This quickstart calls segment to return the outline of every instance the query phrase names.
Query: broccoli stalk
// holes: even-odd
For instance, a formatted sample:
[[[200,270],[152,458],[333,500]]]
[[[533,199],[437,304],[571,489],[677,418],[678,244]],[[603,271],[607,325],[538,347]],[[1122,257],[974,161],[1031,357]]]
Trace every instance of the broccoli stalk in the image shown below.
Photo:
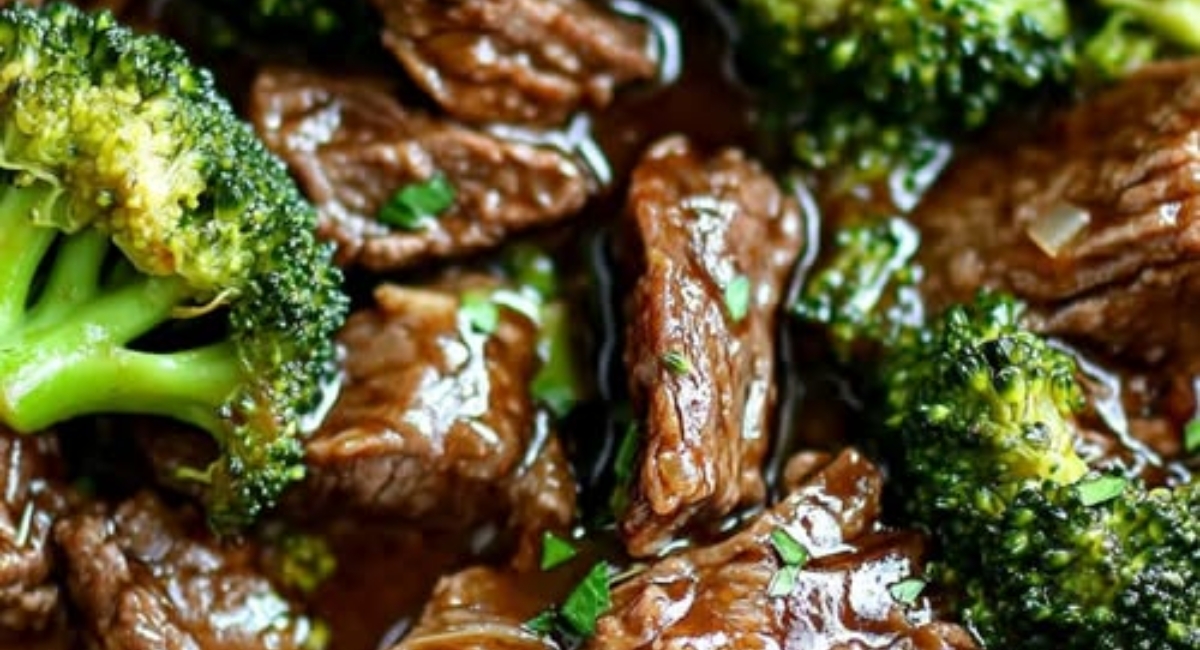
[[[1073,360],[1020,326],[1021,307],[1005,297],[983,296],[973,305],[952,308],[921,332],[914,331],[891,351],[882,371],[887,416],[884,428],[897,460],[907,506],[914,519],[928,528],[941,546],[940,564],[933,574],[962,594],[958,604],[966,621],[990,647],[1136,650],[1197,648],[1200,640],[1200,492],[1195,485],[1150,489],[1137,480],[1090,471],[1075,450],[1078,429],[1073,415],[1083,403]]]
[[[345,316],[346,302],[329,247],[314,239],[315,216],[283,168],[215,92],[208,74],[193,67],[175,45],[156,37],[135,35],[107,14],[88,15],[65,4],[39,10],[17,7],[0,10],[0,134],[5,146],[0,157],[0,422],[28,434],[73,417],[97,413],[142,413],[173,417],[210,432],[222,453],[212,465],[189,474],[207,482],[210,520],[221,528],[246,524],[303,473],[300,421],[319,404],[335,370],[332,337]],[[195,345],[170,331],[172,323],[207,314],[220,321],[216,338]],[[142,342],[155,333],[154,350]]]

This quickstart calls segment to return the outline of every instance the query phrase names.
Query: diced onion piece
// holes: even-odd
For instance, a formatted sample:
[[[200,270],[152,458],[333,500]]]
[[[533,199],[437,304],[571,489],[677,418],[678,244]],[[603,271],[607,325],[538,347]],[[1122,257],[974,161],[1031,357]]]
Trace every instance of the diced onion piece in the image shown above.
[[[1051,257],[1055,257],[1075,238],[1087,228],[1091,221],[1090,212],[1069,203],[1060,202],[1033,220],[1026,231],[1035,244]]]

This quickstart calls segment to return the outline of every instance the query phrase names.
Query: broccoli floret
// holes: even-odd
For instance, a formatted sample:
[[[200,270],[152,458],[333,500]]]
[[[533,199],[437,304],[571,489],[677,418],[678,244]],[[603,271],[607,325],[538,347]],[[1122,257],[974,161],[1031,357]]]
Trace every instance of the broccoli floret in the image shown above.
[[[266,536],[268,542],[265,563],[272,579],[279,587],[309,598],[333,576],[337,568],[337,557],[327,540],[320,536],[282,528],[267,529]]]
[[[891,437],[910,515],[930,530],[942,549],[941,564],[933,574],[959,591],[964,619],[990,647],[1109,649],[1196,648],[1200,641],[1200,507],[1195,486],[1149,489],[1138,480],[1090,471],[1074,450],[1078,431],[1074,415],[1083,402],[1072,359],[1020,326],[1021,307],[1008,298],[985,296],[972,305],[950,309],[925,330],[915,331],[897,346],[883,366],[887,418],[884,428]]]
[[[853,225],[837,231],[831,254],[806,282],[803,290],[791,309],[798,318],[824,327],[839,361],[850,362],[864,346],[887,345],[907,329],[920,324],[923,317],[923,307],[915,286],[921,274],[913,259],[919,245],[919,235],[914,227],[902,218],[893,217],[870,223]]]
[[[779,112],[799,116],[792,147],[800,162],[818,168],[854,166],[869,172],[883,171],[897,163],[918,168],[931,153],[931,140],[978,128],[1002,106],[1016,103],[1036,89],[1069,81],[1073,56],[1067,7],[1063,0],[745,0],[740,0],[741,50],[749,68]]]
[[[210,521],[220,529],[244,524],[270,505],[284,487],[302,476],[302,422],[316,411],[335,372],[333,335],[344,319],[347,304],[329,247],[315,240],[315,211],[305,202],[287,172],[215,91],[210,74],[193,66],[177,46],[160,37],[136,35],[105,13],[90,15],[64,4],[40,10],[18,7],[0,10],[0,209],[0,421],[23,433],[35,432],[72,417],[103,412],[140,413],[172,417],[207,430],[220,446],[220,459],[193,475],[206,481]],[[214,329],[196,341],[179,330],[192,321],[213,321]]]
[[[231,0],[220,0],[209,4],[226,20],[213,23],[214,32],[203,35],[206,42],[220,49],[243,45],[244,36],[240,32],[266,37],[285,36],[291,41],[328,48],[333,45],[347,54],[361,51],[377,43],[382,22],[367,0],[253,0],[246,2]]]
[[[1144,64],[1155,59],[1191,55],[1200,52],[1200,0],[1096,0],[1095,6],[1081,8],[1079,22],[1085,25],[1079,60],[1080,76],[1083,83],[1093,85],[1116,79]]]

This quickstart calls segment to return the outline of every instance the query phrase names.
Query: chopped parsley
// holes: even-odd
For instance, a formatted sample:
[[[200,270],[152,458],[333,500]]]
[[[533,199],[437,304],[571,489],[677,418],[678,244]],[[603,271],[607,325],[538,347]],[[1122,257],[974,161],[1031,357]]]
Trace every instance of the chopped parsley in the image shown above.
[[[439,173],[424,181],[406,185],[394,193],[380,209],[377,218],[383,224],[407,230],[419,230],[428,226],[428,222],[438,216],[453,205],[456,197],[456,191],[443,174]]]
[[[775,573],[770,582],[768,588],[768,595],[771,597],[786,597],[792,593],[798,580],[801,567],[793,565],[783,567]]]
[[[660,361],[673,375],[687,375],[691,370],[691,363],[687,356],[681,352],[672,350],[665,353],[660,357]]]
[[[1124,477],[1106,475],[1079,483],[1077,488],[1080,501],[1085,506],[1093,506],[1113,500],[1123,492],[1128,482]]]
[[[622,437],[616,453],[614,464],[614,472],[615,482],[614,489],[610,502],[610,508],[616,513],[622,512],[628,504],[628,492],[633,480],[638,450],[639,434],[637,425],[631,423]]]
[[[809,551],[789,532],[783,528],[776,528],[770,535],[771,542],[784,564],[790,566],[803,566],[809,560]]]
[[[770,534],[770,542],[778,555],[783,565],[775,574],[769,584],[767,589],[769,597],[783,597],[789,595],[794,589],[799,577],[801,569],[809,560],[810,554],[807,548],[789,532],[784,528],[780,527],[773,530]]]
[[[461,297],[460,312],[473,331],[485,334],[493,334],[499,323],[499,308],[487,293],[481,292],[467,292]]]
[[[1185,451],[1190,454],[1200,452],[1200,419],[1196,419],[1188,423],[1185,428],[1184,445]]]
[[[540,563],[540,568],[544,571],[555,568],[567,562],[576,556],[577,550],[567,541],[548,531],[543,534],[542,541],[542,551]]]
[[[610,569],[606,562],[598,562],[567,597],[560,610],[561,616],[575,633],[585,637],[594,634],[598,618],[611,607],[611,598],[609,578]]]
[[[540,635],[548,635],[557,630],[565,634],[584,638],[592,636],[595,632],[598,619],[611,607],[610,568],[606,562],[598,562],[568,595],[560,607],[547,609],[523,624],[526,629]]]
[[[531,619],[524,623],[523,627],[539,635],[548,635],[554,630],[557,620],[557,614],[553,608],[544,610]]]
[[[751,299],[751,283],[749,277],[742,275],[737,275],[726,285],[724,292],[724,299],[726,308],[730,317],[735,323],[743,320],[748,315]]]
[[[894,601],[902,605],[909,606],[914,605],[926,586],[925,581],[917,578],[909,578],[890,585],[888,589],[890,594]]]

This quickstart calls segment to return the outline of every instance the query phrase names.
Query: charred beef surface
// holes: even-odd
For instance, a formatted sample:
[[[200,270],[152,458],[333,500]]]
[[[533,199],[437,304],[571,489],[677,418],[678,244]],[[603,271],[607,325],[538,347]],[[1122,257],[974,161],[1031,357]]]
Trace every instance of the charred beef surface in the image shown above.
[[[52,433],[21,435],[0,426],[0,644],[46,629],[59,614],[60,590],[54,579],[54,556],[51,542],[53,523],[69,509],[72,500],[61,483],[62,473],[57,436]]]
[[[112,509],[99,505],[58,521],[54,535],[65,559],[67,583],[88,646],[100,650],[297,650],[306,648],[314,625],[274,590],[270,582],[258,572],[254,546],[223,545],[210,537],[202,518],[171,510],[151,493],[142,493]]]
[[[1142,70],[1108,90],[1050,118],[1047,123],[1016,140],[1006,132],[997,144],[958,157],[911,216],[923,235],[919,259],[927,271],[922,291],[935,309],[969,299],[980,286],[1010,291],[1032,305],[1032,324],[1039,330],[1092,346],[1102,352],[1140,363],[1187,359],[1200,363],[1200,335],[1195,314],[1200,313],[1200,173],[1200,61],[1158,64]]]
[[[613,591],[613,609],[598,622],[598,631],[587,647],[593,650],[649,650],[653,648],[723,648],[739,650],[778,648],[874,648],[945,649],[974,647],[966,630],[938,621],[927,598],[904,604],[895,601],[888,587],[923,572],[924,543],[917,533],[885,531],[878,522],[883,478],[877,469],[857,452],[849,449],[814,474],[785,499],[763,513],[726,541],[682,552],[657,562]],[[773,596],[772,581],[783,566],[770,538],[773,532],[783,530],[803,545],[811,559],[803,565],[790,589],[781,589]]]
[[[258,76],[251,94],[251,114],[259,133],[275,153],[285,160],[320,213],[320,234],[339,245],[338,262],[378,270],[396,269],[435,259],[457,257],[496,246],[509,235],[536,226],[551,223],[580,211],[593,183],[583,168],[558,149],[508,141],[401,105],[390,83],[373,78],[335,78],[295,69],[269,68]],[[386,225],[376,220],[381,207],[401,188],[432,178],[441,173],[456,192],[454,203],[447,211],[412,231]]]
[[[303,507],[399,518],[423,527],[463,529],[484,521],[517,517],[527,520],[530,528],[563,527],[574,514],[574,482],[548,419],[534,406],[528,386],[538,365],[536,324],[515,310],[497,306],[499,317],[493,332],[477,331],[461,306],[469,290],[413,289],[387,285],[376,290],[376,307],[354,313],[339,338],[347,351],[343,389],[326,422],[307,444],[309,478],[301,499]]]
[[[774,400],[775,322],[782,289],[802,243],[799,208],[759,166],[734,149],[706,158],[683,138],[669,138],[651,147],[635,170],[626,208],[627,256],[637,278],[628,302],[625,360],[636,410],[642,415],[640,462],[632,492],[632,501],[620,524],[630,552],[636,556],[653,555],[689,525],[712,523],[740,505],[760,502],[766,494],[760,468],[769,443]]]
[[[605,107],[611,100],[617,86],[629,81],[653,79],[657,70],[647,25],[612,13],[584,0],[373,0],[387,22],[383,40],[412,77],[448,113],[470,122],[506,122],[546,125],[558,125],[577,109]]]

